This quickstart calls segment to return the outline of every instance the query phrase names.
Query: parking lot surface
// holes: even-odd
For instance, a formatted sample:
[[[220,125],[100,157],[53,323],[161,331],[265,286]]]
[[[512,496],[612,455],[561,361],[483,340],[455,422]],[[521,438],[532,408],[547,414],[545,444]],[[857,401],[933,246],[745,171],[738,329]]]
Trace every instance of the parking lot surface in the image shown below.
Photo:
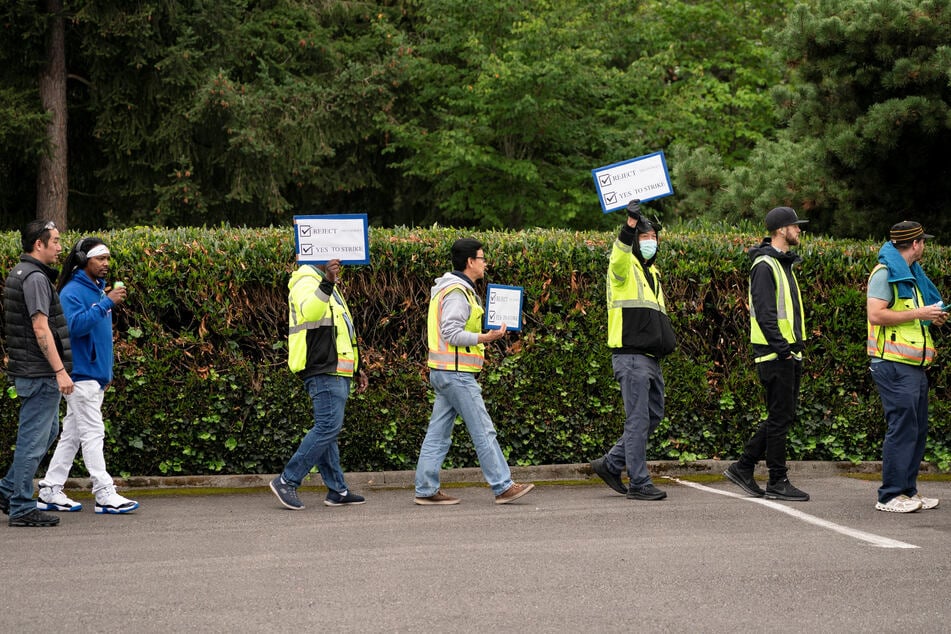
[[[922,494],[946,499],[939,508],[902,516],[874,511],[876,482],[833,475],[795,479],[794,483],[813,497],[806,503],[766,503],[744,497],[726,480],[697,483],[658,477],[654,482],[670,494],[661,502],[630,501],[599,484],[542,484],[514,505],[496,505],[487,487],[474,485],[446,489],[463,500],[457,507],[414,506],[412,489],[353,488],[368,498],[364,506],[327,508],[320,489],[303,489],[304,511],[285,510],[268,489],[258,487],[237,493],[141,494],[139,511],[125,516],[95,515],[89,498],[80,513],[62,513],[58,528],[0,528],[0,555],[5,573],[0,632],[43,632],[64,627],[74,632],[270,632],[305,631],[366,632],[767,631],[949,631],[951,623],[947,586],[951,565],[951,482],[922,482]]]

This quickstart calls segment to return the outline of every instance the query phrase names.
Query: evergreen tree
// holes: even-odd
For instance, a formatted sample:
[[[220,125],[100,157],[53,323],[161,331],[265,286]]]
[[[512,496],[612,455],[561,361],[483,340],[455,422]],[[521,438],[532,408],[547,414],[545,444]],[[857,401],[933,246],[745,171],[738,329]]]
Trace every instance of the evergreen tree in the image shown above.
[[[835,235],[884,237],[891,223],[915,218],[939,235],[951,232],[951,163],[946,159],[951,140],[951,6],[948,0],[821,0],[814,5],[803,4],[796,9],[782,35],[782,44],[798,82],[776,91],[790,123],[782,144],[771,146],[776,153],[766,152],[776,166],[785,163],[786,180],[773,169],[765,172],[779,177],[763,189],[786,188],[784,201],[804,209],[816,225]],[[808,140],[809,153],[789,152],[790,144]],[[792,174],[813,179],[789,182]]]

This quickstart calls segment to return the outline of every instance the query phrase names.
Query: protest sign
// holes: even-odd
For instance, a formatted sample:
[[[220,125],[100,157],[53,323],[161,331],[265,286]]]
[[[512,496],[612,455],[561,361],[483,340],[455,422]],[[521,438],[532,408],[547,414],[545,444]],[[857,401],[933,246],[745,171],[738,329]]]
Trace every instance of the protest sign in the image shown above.
[[[484,326],[485,330],[499,329],[504,322],[508,330],[517,331],[521,330],[522,319],[523,291],[522,287],[488,284],[486,294],[486,306],[484,318]]]
[[[673,191],[663,152],[657,152],[647,155],[591,170],[598,193],[603,213],[607,213],[625,208],[630,201],[637,200],[644,202],[671,195]]]
[[[368,232],[368,218],[366,214],[339,214],[334,215],[294,216],[296,255],[299,264],[322,264],[333,259],[339,259],[342,264],[369,264],[370,260]]]

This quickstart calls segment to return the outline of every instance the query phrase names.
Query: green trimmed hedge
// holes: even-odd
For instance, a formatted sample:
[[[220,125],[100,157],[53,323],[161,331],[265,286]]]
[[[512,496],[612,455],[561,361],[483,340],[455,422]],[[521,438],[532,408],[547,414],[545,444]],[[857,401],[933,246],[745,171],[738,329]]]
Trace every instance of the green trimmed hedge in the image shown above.
[[[342,464],[350,471],[414,468],[433,402],[425,366],[425,322],[431,281],[449,268],[448,247],[455,238],[473,234],[486,244],[490,281],[525,287],[524,331],[492,344],[482,379],[485,397],[510,464],[524,465],[583,462],[600,455],[622,432],[623,407],[605,343],[604,273],[614,233],[535,230],[516,232],[473,232],[436,228],[426,230],[370,229],[372,265],[345,269],[342,285],[355,316],[370,380],[369,391],[351,398],[341,439]],[[294,265],[291,229],[131,229],[101,233],[113,252],[114,279],[123,279],[131,291],[127,302],[116,310],[116,379],[105,400],[107,463],[115,474],[136,475],[278,472],[312,424],[311,408],[300,381],[286,369],[286,283]],[[746,250],[759,236],[705,232],[664,232],[659,259],[670,311],[679,339],[678,351],[664,361],[668,415],[652,439],[648,457],[655,459],[734,458],[765,411],[748,348],[747,269]],[[865,357],[864,285],[879,245],[807,237],[801,250],[805,260],[800,273],[810,334],[799,423],[790,435],[790,457],[795,460],[877,460],[885,425]],[[932,427],[926,459],[946,469],[951,461],[948,440],[948,370],[941,356],[932,373]],[[17,425],[17,403],[4,394],[0,411],[0,463],[10,463]],[[446,467],[475,466],[475,453],[466,433],[457,433]],[[19,254],[18,233],[0,234],[0,264],[4,277]],[[930,272],[949,271],[949,250],[929,244],[925,266]],[[935,275],[939,289],[951,288],[947,276]],[[946,349],[943,332],[935,333],[940,353]],[[66,245],[81,237],[67,232]]]

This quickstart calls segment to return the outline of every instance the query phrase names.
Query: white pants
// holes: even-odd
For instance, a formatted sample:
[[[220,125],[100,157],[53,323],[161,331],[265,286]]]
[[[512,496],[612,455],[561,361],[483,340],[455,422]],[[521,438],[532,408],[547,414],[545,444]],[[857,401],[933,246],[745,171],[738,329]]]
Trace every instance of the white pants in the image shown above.
[[[67,412],[62,422],[62,432],[44,479],[39,482],[40,487],[62,487],[65,483],[78,450],[82,448],[83,460],[92,481],[92,490],[94,494],[114,487],[113,479],[106,470],[103,449],[105,432],[101,409],[104,396],[104,391],[96,380],[75,382],[73,393],[65,397],[67,402]]]

